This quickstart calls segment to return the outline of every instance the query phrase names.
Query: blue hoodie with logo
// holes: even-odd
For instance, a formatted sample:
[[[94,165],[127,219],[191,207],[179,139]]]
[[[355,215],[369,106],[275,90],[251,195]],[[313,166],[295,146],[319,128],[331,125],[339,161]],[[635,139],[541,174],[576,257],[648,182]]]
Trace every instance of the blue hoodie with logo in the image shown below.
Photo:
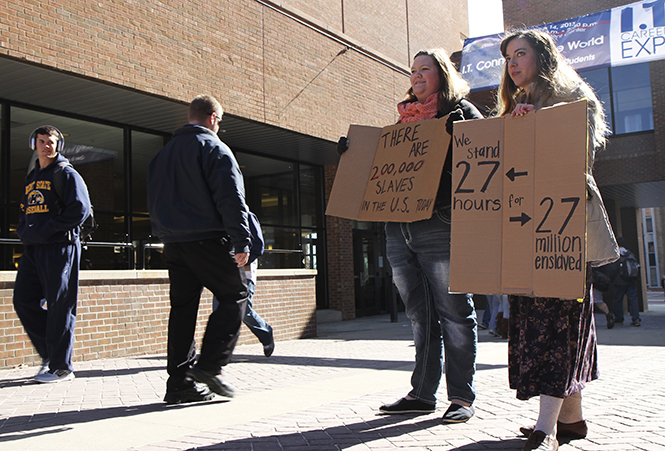
[[[21,203],[17,233],[22,242],[27,245],[35,245],[62,242],[73,242],[78,239],[80,225],[90,213],[91,205],[87,188],[82,178],[72,166],[60,164],[69,162],[64,156],[58,153],[53,162],[43,169],[37,163],[27,176]],[[64,178],[64,192],[60,193],[56,192],[54,184],[54,175],[58,170],[63,172],[57,175]]]

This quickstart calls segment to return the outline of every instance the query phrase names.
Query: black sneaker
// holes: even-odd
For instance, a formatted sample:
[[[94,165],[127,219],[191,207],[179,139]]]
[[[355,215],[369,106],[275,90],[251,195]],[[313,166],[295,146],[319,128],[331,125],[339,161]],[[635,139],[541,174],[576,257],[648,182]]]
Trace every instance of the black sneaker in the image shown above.
[[[607,325],[607,329],[611,329],[614,327],[615,323],[615,321],[613,313],[607,313],[606,315]]]
[[[460,423],[467,422],[475,413],[475,409],[471,406],[467,407],[457,404],[453,403],[444,414],[442,420],[444,424],[456,423]]]
[[[266,357],[270,357],[273,353],[275,348],[275,344],[274,340],[272,341],[268,345],[264,345],[263,347],[264,351],[264,356]]]
[[[204,385],[194,383],[193,386],[179,390],[174,390],[166,393],[164,400],[167,404],[178,404],[192,402],[208,401],[214,399],[214,394]]]
[[[205,384],[213,392],[221,396],[232,398],[235,393],[235,388],[225,380],[221,373],[216,374],[207,372],[200,369],[196,366],[186,371],[186,375],[196,381]]]
[[[641,324],[641,320],[642,319],[638,318],[634,320],[633,320],[630,325],[635,327],[639,327]]]
[[[435,412],[435,405],[418,400],[411,400],[404,398],[402,398],[393,403],[381,406],[379,409],[380,412],[386,414],[402,414],[413,413],[422,414]]]

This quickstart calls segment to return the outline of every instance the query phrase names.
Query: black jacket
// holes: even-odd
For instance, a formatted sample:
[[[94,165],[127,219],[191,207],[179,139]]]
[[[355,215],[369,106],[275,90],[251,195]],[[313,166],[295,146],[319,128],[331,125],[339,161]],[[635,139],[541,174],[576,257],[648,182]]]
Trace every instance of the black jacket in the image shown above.
[[[148,205],[153,231],[164,243],[197,241],[207,239],[228,237],[235,252],[250,252],[250,236],[243,178],[237,162],[230,149],[210,129],[197,125],[189,124],[175,131],[173,138],[151,161],[148,168]]]
[[[451,207],[452,191],[452,137],[451,139],[446,160],[445,160],[435,203],[435,209],[446,208]],[[458,105],[462,109],[465,120],[476,119],[483,119],[483,116],[473,104],[465,100],[461,100]],[[436,117],[439,118],[443,117],[450,113],[450,111],[440,111]]]

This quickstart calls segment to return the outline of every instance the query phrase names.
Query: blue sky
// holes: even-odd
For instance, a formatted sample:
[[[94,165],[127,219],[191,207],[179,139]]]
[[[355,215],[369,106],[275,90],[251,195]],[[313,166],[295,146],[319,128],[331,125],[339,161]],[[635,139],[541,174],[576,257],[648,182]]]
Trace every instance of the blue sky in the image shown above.
[[[499,33],[503,31],[503,21],[502,0],[468,0],[469,24],[469,37],[475,37]]]

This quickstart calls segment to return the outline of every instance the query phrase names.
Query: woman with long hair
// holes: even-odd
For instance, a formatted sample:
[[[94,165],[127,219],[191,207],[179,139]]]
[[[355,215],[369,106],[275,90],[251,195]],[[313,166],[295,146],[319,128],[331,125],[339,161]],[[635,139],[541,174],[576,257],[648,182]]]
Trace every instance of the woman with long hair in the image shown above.
[[[451,404],[443,416],[443,423],[467,422],[473,415],[475,362],[477,349],[476,315],[471,294],[449,294],[450,229],[452,153],[450,146],[440,181],[432,218],[410,223],[390,222],[386,224],[387,255],[393,270],[393,278],[405,306],[405,311],[412,324],[416,353],[415,367],[411,379],[412,390],[404,397],[391,404],[381,406],[380,411],[385,414],[426,413],[435,412],[437,392],[443,372],[443,356],[445,352],[445,371],[448,399]],[[413,59],[410,81],[411,85],[405,100],[398,104],[399,123],[418,121],[444,117],[450,113],[446,129],[452,134],[452,123],[456,120],[483,118],[478,110],[464,98],[469,92],[469,88],[442,49],[419,51]]]
[[[598,378],[597,365],[596,336],[592,305],[588,295],[581,302],[576,299],[534,298],[523,296],[510,296],[509,363],[510,388],[517,390],[517,398],[525,400],[535,396],[540,396],[539,415],[535,426],[520,429],[528,438],[523,450],[541,450],[554,451],[558,449],[557,437],[582,438],[587,435],[587,426],[583,417],[581,392],[586,383]],[[566,63],[549,34],[534,30],[520,30],[510,34],[501,42],[501,51],[506,61],[503,78],[498,90],[497,114],[503,116],[520,116],[547,106],[584,99],[588,102],[589,147],[587,174],[591,173],[595,151],[604,147],[608,130],[604,120],[603,108],[590,86]]]

